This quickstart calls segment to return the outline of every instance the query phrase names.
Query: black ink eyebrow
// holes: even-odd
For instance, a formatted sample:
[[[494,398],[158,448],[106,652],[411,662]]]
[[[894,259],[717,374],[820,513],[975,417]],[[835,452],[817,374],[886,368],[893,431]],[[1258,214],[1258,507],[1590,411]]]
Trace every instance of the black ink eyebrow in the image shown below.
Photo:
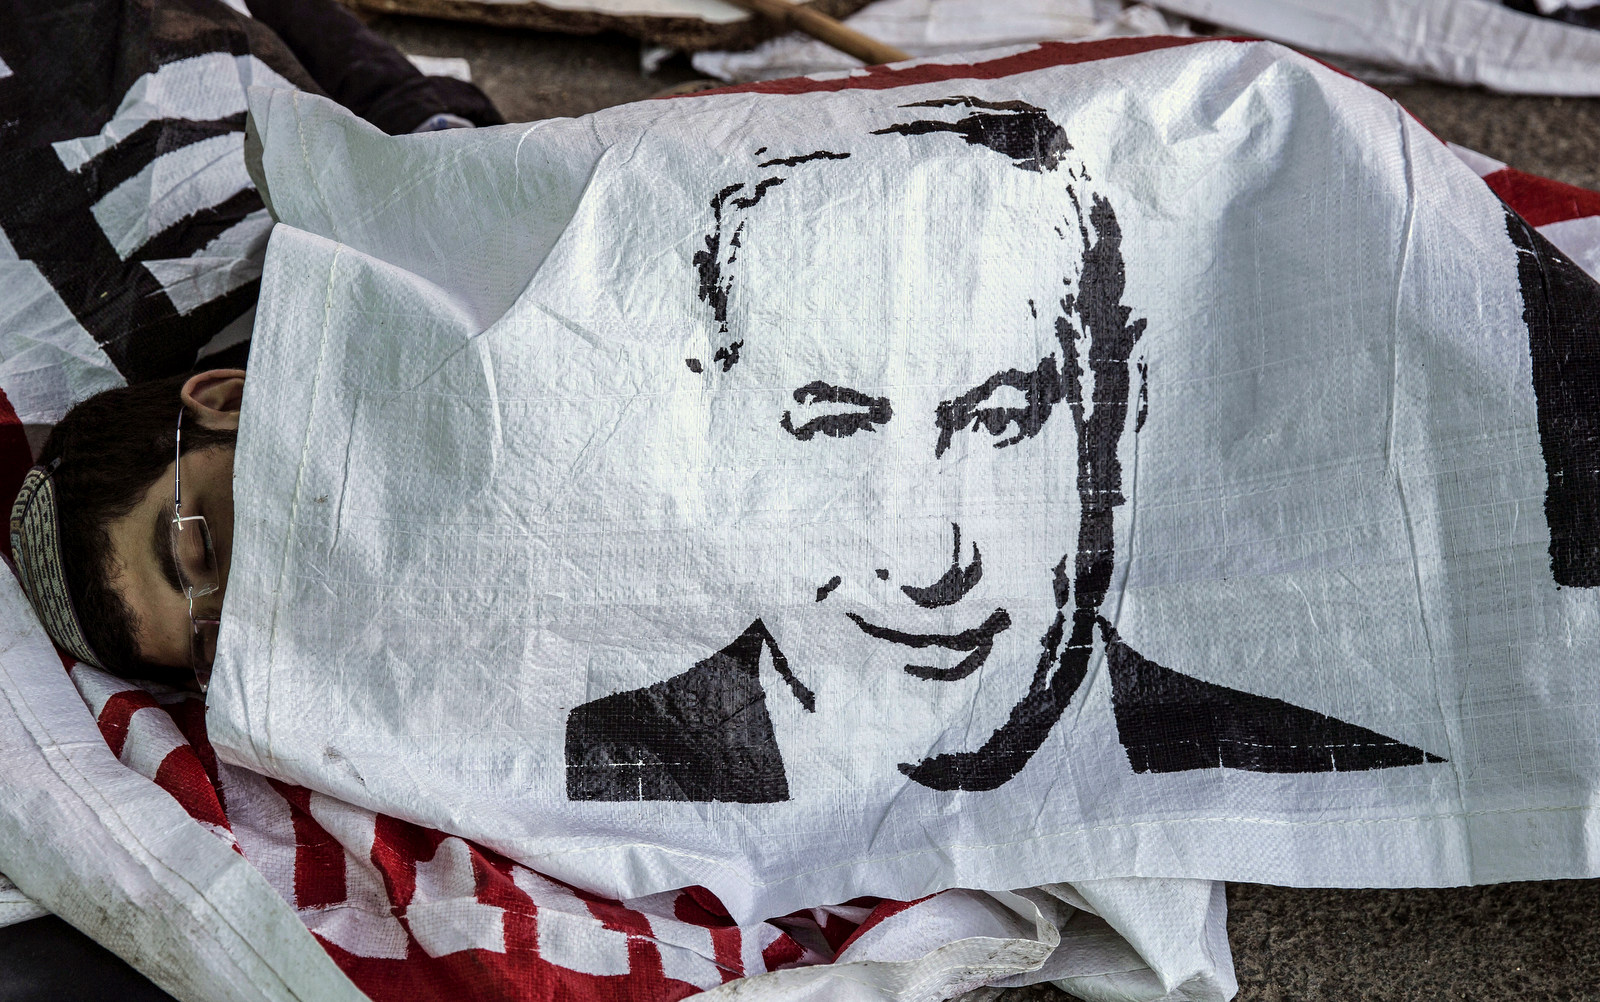
[[[169,502],[157,511],[151,537],[152,552],[162,571],[163,576],[176,592],[183,593],[183,588],[172,549],[171,536],[171,527],[176,513],[173,505]]]
[[[801,441],[809,441],[818,433],[834,438],[846,437],[862,430],[873,431],[875,426],[889,421],[893,414],[888,397],[874,397],[855,389],[831,384],[818,380],[805,385],[792,392],[795,403],[839,403],[866,408],[860,411],[819,415],[796,428],[789,411],[784,412],[779,423],[783,429]]]
[[[886,398],[874,398],[862,392],[849,387],[833,385],[819,380],[804,385],[793,392],[793,398],[797,403],[818,402],[835,402],[853,404],[871,408],[887,402]]]
[[[776,166],[794,166],[803,163],[821,159],[846,159],[850,157],[850,153],[838,153],[822,150],[811,153],[784,158],[768,160],[758,164],[758,168],[766,168]]]
[[[1009,446],[1038,434],[1050,416],[1054,406],[1065,396],[1065,384],[1053,353],[1041,359],[1036,369],[1029,371],[1010,369],[993,374],[981,384],[953,399],[941,402],[936,408],[935,423],[941,432],[934,451],[937,459],[948,448],[956,431],[982,424],[992,435],[999,436],[1013,421],[1017,426],[1017,434],[993,444],[997,449]],[[980,407],[1000,386],[1009,386],[1022,391],[1026,398],[1025,407]]]

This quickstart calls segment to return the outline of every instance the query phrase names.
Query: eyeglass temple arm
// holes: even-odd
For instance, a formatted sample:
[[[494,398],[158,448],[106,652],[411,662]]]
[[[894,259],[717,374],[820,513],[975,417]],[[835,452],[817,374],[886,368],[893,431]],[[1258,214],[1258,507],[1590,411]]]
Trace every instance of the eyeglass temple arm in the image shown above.
[[[181,506],[181,434],[182,420],[185,408],[181,404],[175,436],[175,456],[174,465],[175,469],[174,494],[175,516],[179,513]]]

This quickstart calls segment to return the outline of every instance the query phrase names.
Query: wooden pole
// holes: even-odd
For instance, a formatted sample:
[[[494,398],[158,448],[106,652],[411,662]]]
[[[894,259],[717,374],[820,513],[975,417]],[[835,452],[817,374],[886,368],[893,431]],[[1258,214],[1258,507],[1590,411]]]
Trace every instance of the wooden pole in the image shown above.
[[[734,5],[769,18],[792,29],[805,33],[869,65],[901,61],[911,58],[907,53],[867,36],[816,10],[784,0],[728,0]]]

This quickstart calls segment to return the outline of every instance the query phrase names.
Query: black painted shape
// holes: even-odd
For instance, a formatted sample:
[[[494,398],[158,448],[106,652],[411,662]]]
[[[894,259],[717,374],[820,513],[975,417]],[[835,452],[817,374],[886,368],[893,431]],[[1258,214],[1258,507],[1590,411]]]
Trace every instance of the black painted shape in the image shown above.
[[[748,209],[759,203],[769,189],[783,184],[786,179],[782,177],[769,177],[757,183],[756,187],[749,196],[733,199],[731,204],[735,207],[741,209]]]
[[[987,102],[964,95],[903,105],[908,108],[959,106],[983,109],[956,122],[925,120],[898,124],[874,131],[875,135],[894,133],[908,136],[944,132],[960,135],[968,144],[985,146],[1011,158],[1015,166],[1030,171],[1054,170],[1065,153],[1072,149],[1064,131],[1043,109],[1020,101]]]
[[[878,568],[875,573],[880,580],[888,580],[889,576],[889,571],[884,568]]]
[[[849,387],[832,384],[819,380],[815,380],[794,390],[792,396],[797,403],[844,403],[865,407],[882,413],[877,419],[880,423],[888,420],[892,415],[888,398],[874,397]]]
[[[1443,758],[1362,727],[1283,701],[1201,681],[1157,664],[1130,648],[1103,617],[1098,622],[1105,645],[1118,733],[1134,772],[1166,773],[1219,768],[1274,773],[1350,772],[1443,762]]]
[[[1518,257],[1518,273],[1529,340],[1539,430],[1547,474],[1545,512],[1549,528],[1551,567],[1556,584],[1577,587],[1600,587],[1600,285],[1515,213],[1506,210],[1506,226]]]
[[[941,457],[951,444],[954,433],[970,426],[974,429],[982,427],[997,438],[1014,424],[1016,433],[993,444],[995,448],[1008,447],[1038,434],[1066,392],[1062,376],[1058,370],[1055,355],[1051,354],[1041,359],[1035,369],[1029,372],[1013,369],[993,374],[981,384],[955,398],[940,402],[935,409],[935,426],[941,431],[935,446],[935,458]],[[981,406],[1002,386],[1015,388],[1023,393],[1025,400],[1023,407],[989,407]]]
[[[686,358],[685,362],[690,371],[696,374],[701,374],[704,370],[703,362],[696,358]]]
[[[740,340],[718,348],[714,354],[713,361],[722,363],[722,371],[727,372],[739,361],[740,353],[744,341]]]
[[[864,632],[877,639],[918,649],[932,647],[960,651],[972,650],[985,643],[992,641],[993,637],[1010,626],[1009,614],[1002,608],[996,608],[980,626],[954,634],[919,634],[900,631],[874,624],[853,612],[845,614]]]
[[[761,169],[776,166],[795,166],[799,164],[817,160],[828,159],[840,160],[850,158],[850,153],[837,153],[826,151],[817,151],[812,153],[785,158],[769,160],[758,164]]]
[[[248,215],[264,207],[259,195],[253,188],[244,188],[215,205],[198,210],[173,226],[154,235],[128,257],[129,262],[189,257],[198,248],[203,248],[213,239]]]
[[[929,647],[973,652],[954,666],[947,668],[907,664],[902,670],[915,677],[937,681],[953,681],[968,677],[982,665],[992,651],[994,638],[1012,625],[1009,614],[1004,608],[997,608],[980,626],[954,635],[924,634],[912,634],[875,625],[854,613],[845,614],[864,632],[878,639],[918,649]]]
[[[795,676],[789,666],[786,656],[778,646],[759,618],[750,628],[759,630],[772,656],[774,670],[784,681],[796,699],[807,712],[815,712],[815,694]]]
[[[1066,578],[1066,557],[1056,566],[1053,586],[1059,613],[1041,642],[1043,649],[1027,693],[1014,706],[1006,721],[976,750],[941,753],[898,768],[913,781],[937,790],[994,790],[1016,776],[1040,748],[1069,705],[1086,674],[1092,650],[1095,619],[1108,590],[1114,566],[1114,509],[1124,503],[1117,447],[1126,423],[1130,392],[1129,360],[1146,324],[1144,319],[1130,321],[1131,309],[1120,302],[1126,285],[1120,226],[1108,201],[1096,194],[1080,230],[1085,245],[1078,294],[1064,297],[1055,330],[1065,356],[1065,393],[1077,432],[1080,523],[1071,581]],[[1095,406],[1086,416],[1082,395],[1082,365],[1074,316],[1088,337],[1088,365],[1094,376]],[[1068,599],[1073,602],[1068,633]]]
[[[954,549],[951,565],[940,579],[929,587],[902,586],[901,591],[921,608],[936,608],[951,605],[963,599],[982,578],[981,554],[975,544],[973,548],[974,559],[965,569],[960,564],[961,544],[959,523],[952,523],[954,538]]]
[[[245,113],[240,113],[217,120],[201,121],[182,119],[160,119],[149,121],[82,165],[75,173],[84,183],[90,201],[96,201],[147,167],[159,156],[210,138],[244,131]]]
[[[1135,430],[1136,434],[1142,431],[1147,419],[1149,398],[1148,389],[1148,361],[1142,360],[1136,364],[1140,375],[1140,385],[1138,397],[1138,409],[1136,417]]]
[[[747,209],[759,203],[768,191],[785,182],[783,177],[769,177],[757,183],[751,194],[741,198],[733,197],[747,186],[741,182],[723,187],[710,201],[714,219],[712,231],[703,237],[704,247],[693,254],[692,261],[699,275],[698,297],[710,306],[720,335],[728,333],[727,306],[733,278],[724,272],[724,266],[735,261],[744,223],[740,222],[728,239],[726,249],[723,245],[724,207],[729,204],[738,209]],[[738,362],[742,340],[718,348],[713,357],[713,362],[721,362],[724,373]],[[724,249],[728,255],[724,261]]]
[[[921,679],[933,681],[957,681],[968,677],[985,663],[993,648],[992,638],[983,641],[969,654],[954,666],[943,668],[932,666],[906,664],[902,670],[908,674]]]
[[[795,427],[790,411],[784,411],[779,423],[784,430],[801,441],[810,441],[817,433],[836,438],[848,437],[859,431],[874,431],[876,426],[890,420],[894,413],[887,397],[873,397],[852,388],[834,385],[819,380],[807,384],[793,391],[793,398],[798,403],[841,403],[866,408],[861,411],[823,414]]]
[[[873,421],[871,413],[866,411],[821,415],[798,426],[793,425],[790,411],[786,411],[780,416],[779,426],[798,440],[810,442],[819,432],[826,437],[837,438],[848,437],[860,431],[875,431],[877,422]]]
[[[913,781],[933,789],[983,791],[996,789],[1016,776],[1033,756],[1060,718],[1083,679],[1088,659],[1086,651],[1081,658],[1071,657],[1072,650],[1061,651],[1065,619],[1060,612],[1042,640],[1043,647],[1028,694],[1014,706],[1005,723],[976,751],[947,752],[931,756],[917,763],[900,763],[899,770]],[[1050,675],[1060,653],[1060,666]]]
[[[774,663],[809,710],[815,708],[811,692],[787,674],[787,663],[759,618],[729,645],[678,676],[644,688],[613,694],[576,707],[568,716],[565,744],[568,800],[593,801],[664,801],[768,803],[789,799],[782,755],[776,741],[759,677],[760,654],[764,646],[772,652]]]
[[[726,331],[727,298],[732,278],[725,279],[722,273],[721,248],[724,205],[733,194],[744,188],[744,183],[736,183],[724,187],[711,199],[710,206],[713,212],[713,231],[703,237],[705,248],[694,253],[692,260],[699,274],[698,297],[712,307],[714,320]]]
[[[842,583],[841,576],[835,575],[825,585],[818,587],[816,594],[816,601],[821,602],[834,590]]]

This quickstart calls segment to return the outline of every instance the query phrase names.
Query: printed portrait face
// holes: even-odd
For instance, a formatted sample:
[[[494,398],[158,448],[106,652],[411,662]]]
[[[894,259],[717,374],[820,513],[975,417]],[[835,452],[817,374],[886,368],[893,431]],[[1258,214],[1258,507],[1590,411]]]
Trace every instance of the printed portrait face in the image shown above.
[[[757,611],[796,675],[817,692],[816,717],[768,689],[768,705],[782,747],[788,731],[869,729],[888,752],[884,779],[903,783],[896,766],[936,751],[982,744],[1026,691],[1058,617],[1058,567],[1075,552],[1081,516],[1076,475],[1078,440],[1066,384],[1085,378],[1061,340],[1077,338],[1061,302],[1075,290],[1084,251],[1065,177],[978,159],[958,147],[952,156],[916,167],[869,207],[818,214],[797,209],[826,203],[852,166],[848,160],[819,160],[794,167],[753,206],[724,205],[721,239],[720,279],[728,290],[726,343],[739,345],[739,359],[727,369],[707,358],[727,411],[711,421],[739,431],[714,439],[720,465],[782,475],[782,499],[814,514],[746,541],[746,561],[795,568],[792,584],[805,601],[779,600]],[[973,192],[987,188],[998,210],[975,220],[968,208]],[[974,241],[986,250],[972,268]]]
[[[711,225],[693,259],[702,331],[686,341],[708,349],[685,358],[662,420],[681,445],[656,451],[689,459],[684,467],[648,461],[627,471],[663,521],[683,512],[716,525],[691,552],[675,604],[700,603],[710,654],[670,679],[591,700],[571,711],[565,740],[569,799],[773,802],[900,795],[907,781],[935,791],[992,791],[1012,782],[1055,734],[1098,653],[1110,678],[1111,712],[1131,770],[1140,774],[1221,769],[1300,773],[1378,769],[1443,762],[1430,752],[1307,707],[1210,683],[1147,659],[1122,638],[1107,603],[1116,569],[1116,509],[1124,504],[1122,451],[1147,418],[1146,360],[1135,353],[1146,323],[1124,299],[1123,227],[1058,126],[1038,107],[954,96],[902,107],[929,116],[897,121],[862,140],[900,143],[901,162],[879,152],[855,173],[850,152],[820,151],[771,159],[710,197]]]
[[[1107,202],[1093,193],[1059,126],[1031,105],[956,98],[925,103],[858,142],[875,146],[859,166],[849,151],[818,151],[770,159],[710,197],[711,224],[692,260],[708,350],[683,359],[681,401],[697,451],[694,488],[672,488],[660,470],[640,469],[677,506],[724,519],[715,539],[736,616],[754,625],[735,643],[664,687],[634,691],[604,712],[619,718],[677,698],[738,663],[748,680],[723,704],[730,715],[752,699],[766,700],[757,738],[741,731],[732,745],[776,744],[785,760],[819,762],[841,734],[871,745],[873,753],[831,757],[844,765],[788,769],[787,788],[678,796],[660,783],[657,799],[786,799],[810,784],[894,788],[910,778],[935,788],[994,788],[1016,774],[1044,739],[1084,673],[1096,611],[1109,581],[1111,508],[1119,502],[1115,451],[1129,418],[1129,352],[1142,325],[1126,326],[1116,220]],[[568,764],[692,758],[691,741],[669,751],[627,744],[593,755],[602,707],[590,703],[569,727]],[[585,799],[631,799],[628,782],[603,791],[577,780]],[[1060,670],[1065,648],[1074,648],[1070,670]]]

